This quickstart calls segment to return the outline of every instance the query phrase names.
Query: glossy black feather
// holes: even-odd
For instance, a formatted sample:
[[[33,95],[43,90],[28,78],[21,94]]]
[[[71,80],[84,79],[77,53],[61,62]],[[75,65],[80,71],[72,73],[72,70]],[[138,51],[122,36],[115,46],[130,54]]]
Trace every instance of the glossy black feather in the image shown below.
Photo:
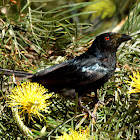
[[[32,77],[32,81],[36,81],[42,84],[46,87],[51,91],[53,91],[57,92],[63,96],[67,98],[75,98],[76,92],[78,92],[80,97],[81,96],[85,96],[92,91],[96,92],[96,90],[100,88],[113,74],[115,69],[116,61],[116,53],[117,49],[121,42],[131,39],[131,37],[126,35],[113,33],[106,33],[97,37],[90,48],[89,47],[88,51],[81,55],[71,60],[69,60],[63,63],[56,65],[37,73]],[[108,36],[109,40],[104,39]]]

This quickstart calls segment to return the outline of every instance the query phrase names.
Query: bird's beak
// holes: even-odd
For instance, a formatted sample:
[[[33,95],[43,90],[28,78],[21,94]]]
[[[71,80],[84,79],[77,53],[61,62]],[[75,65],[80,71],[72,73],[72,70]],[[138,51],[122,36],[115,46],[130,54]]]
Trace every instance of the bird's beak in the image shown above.
[[[123,34],[122,33],[118,39],[118,43],[119,41],[120,43],[125,41],[132,40],[132,39],[129,35]]]

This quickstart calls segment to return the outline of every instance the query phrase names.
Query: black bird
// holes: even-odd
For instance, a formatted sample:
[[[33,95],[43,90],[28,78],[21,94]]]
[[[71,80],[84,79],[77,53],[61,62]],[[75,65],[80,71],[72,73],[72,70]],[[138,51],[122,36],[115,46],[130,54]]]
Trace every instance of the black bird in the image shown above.
[[[51,67],[42,71],[35,73],[37,74],[33,74],[17,71],[16,71],[5,69],[0,68],[0,72],[4,74],[15,74],[15,76],[25,77],[31,79],[31,81],[40,83],[41,84],[51,91],[58,93],[66,98],[73,99],[75,98],[77,92],[79,97],[78,96],[79,105],[82,107],[92,116],[91,112],[81,104],[81,98],[86,96],[92,92],[94,92],[97,99],[97,89],[100,89],[104,84],[106,82],[112,77],[116,66],[116,53],[117,49],[122,42],[127,41],[131,39],[131,37],[125,34],[115,33],[105,33],[96,37],[96,38],[93,43],[85,53],[72,59]]]

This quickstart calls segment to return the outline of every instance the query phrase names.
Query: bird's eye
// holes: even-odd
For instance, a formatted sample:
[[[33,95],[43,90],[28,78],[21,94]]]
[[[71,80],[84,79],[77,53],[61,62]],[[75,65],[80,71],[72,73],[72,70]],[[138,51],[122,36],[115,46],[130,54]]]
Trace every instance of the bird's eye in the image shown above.
[[[105,40],[109,40],[110,38],[109,37],[105,37]]]

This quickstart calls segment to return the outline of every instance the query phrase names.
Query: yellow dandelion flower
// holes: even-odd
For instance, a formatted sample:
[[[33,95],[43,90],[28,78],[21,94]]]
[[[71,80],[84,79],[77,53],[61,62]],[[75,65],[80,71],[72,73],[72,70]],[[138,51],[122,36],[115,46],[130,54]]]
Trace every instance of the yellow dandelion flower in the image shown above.
[[[10,101],[8,102],[10,107],[14,107],[18,108],[20,114],[21,113],[28,113],[29,118],[29,120],[32,114],[36,115],[40,118],[41,115],[43,118],[43,115],[39,112],[43,111],[49,113],[51,112],[49,111],[48,110],[48,106],[52,103],[46,101],[53,95],[51,94],[43,94],[48,91],[42,86],[37,83],[26,82],[19,85],[17,86],[12,90],[10,95],[9,96]]]
[[[139,93],[140,91],[140,75],[138,71],[133,73],[133,78],[131,75],[130,77],[132,80],[132,82],[128,81],[126,82],[130,83],[130,84],[132,88],[128,93]]]
[[[57,140],[95,140],[95,138],[94,137],[90,135],[89,130],[89,129],[84,130],[80,129],[78,130],[80,131],[75,131],[71,129],[70,130],[68,135],[65,131],[63,134],[63,135],[58,137]]]

